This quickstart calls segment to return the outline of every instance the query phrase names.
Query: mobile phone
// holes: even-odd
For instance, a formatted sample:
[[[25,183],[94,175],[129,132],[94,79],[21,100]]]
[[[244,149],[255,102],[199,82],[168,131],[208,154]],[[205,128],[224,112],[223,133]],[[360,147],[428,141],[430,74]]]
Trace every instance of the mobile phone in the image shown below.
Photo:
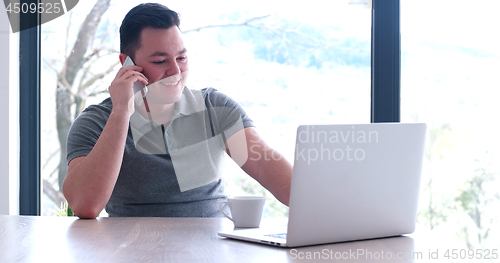
[[[138,81],[136,81],[133,86],[134,92],[134,99],[136,104],[138,105],[142,105],[143,100],[144,101],[146,110],[148,115],[148,118],[150,122],[151,128],[154,129],[154,127],[151,114],[148,105],[146,97],[148,90],[147,86],[142,83]],[[123,67],[133,65],[135,65],[131,58],[127,56],[122,66]]]
[[[133,86],[134,92],[135,95],[138,91],[139,92],[145,88],[144,93],[143,92],[142,97],[143,99],[146,95],[148,90],[147,91],[147,86],[145,86],[142,82],[136,81]],[[135,65],[131,58],[128,56],[127,56],[124,62],[122,67],[133,65]]]

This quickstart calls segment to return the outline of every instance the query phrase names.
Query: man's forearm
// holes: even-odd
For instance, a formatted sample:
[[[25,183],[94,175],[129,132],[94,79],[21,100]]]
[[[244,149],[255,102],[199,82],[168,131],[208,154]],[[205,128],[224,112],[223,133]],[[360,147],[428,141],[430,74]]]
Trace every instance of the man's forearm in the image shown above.
[[[272,193],[279,201],[288,206],[289,202],[290,191],[292,170],[292,165],[279,153],[273,149],[266,146],[261,147],[257,147],[249,153],[250,157],[242,167],[242,169],[260,183],[264,187]],[[267,158],[264,156],[273,156],[273,158]]]
[[[276,197],[279,201],[288,206],[289,202],[290,191],[292,170],[292,165],[278,152],[268,146],[260,136],[254,127],[246,127],[244,131],[243,139],[239,136],[234,135],[229,138],[227,142],[231,150],[230,155],[238,164],[243,163],[241,167],[245,172],[256,180]],[[246,152],[243,154],[238,152],[238,149]],[[240,143],[244,139],[246,143]]]
[[[86,157],[74,159],[70,164],[66,178],[63,185],[63,192],[71,208],[77,216],[84,218],[95,218],[104,207],[108,201],[115,185],[122,162],[125,142],[128,133],[129,117],[128,112],[112,112],[99,138],[91,152]]]
[[[279,158],[271,158],[267,160],[264,159],[260,161],[262,169],[259,178],[259,182],[275,196],[279,201],[288,206],[289,202],[291,182],[292,168],[291,164],[280,154],[271,148],[270,150],[274,152],[272,156],[276,157],[279,156]]]

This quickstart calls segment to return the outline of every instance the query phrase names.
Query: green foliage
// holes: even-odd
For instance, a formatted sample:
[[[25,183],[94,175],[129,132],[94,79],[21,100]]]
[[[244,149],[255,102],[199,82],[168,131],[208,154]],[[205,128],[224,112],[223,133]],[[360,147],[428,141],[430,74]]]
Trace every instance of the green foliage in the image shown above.
[[[432,230],[437,226],[447,221],[449,215],[451,215],[455,209],[454,201],[452,197],[442,194],[436,183],[436,176],[433,174],[432,165],[428,172],[426,177],[423,178],[424,184],[423,182],[421,201],[425,203],[420,211],[418,221],[428,226]],[[453,132],[452,123],[446,122],[439,126],[431,128],[428,133],[426,142],[425,157],[431,165],[443,160],[447,152],[454,148],[453,142],[450,138]]]
[[[469,249],[482,248],[487,242],[490,235],[489,235],[495,224],[495,220],[498,220],[497,216],[490,211],[497,211],[500,203],[500,196],[496,195],[491,195],[487,190],[486,185],[499,178],[499,175],[493,172],[489,171],[487,163],[482,162],[479,160],[474,160],[478,167],[474,172],[476,174],[466,182],[455,200],[464,213],[469,217],[471,223],[465,224],[461,230],[460,236],[464,239]]]
[[[429,130],[428,137],[426,142],[425,157],[431,161],[437,159],[443,159],[447,151],[453,149],[454,147],[452,139],[453,129],[451,122],[445,122],[440,125],[441,126],[435,127]]]
[[[486,152],[484,156],[475,160],[470,170],[464,170],[460,177],[444,180],[441,173],[443,165],[447,166],[449,160],[455,158],[450,156],[460,143],[461,138],[457,131],[464,130],[446,121],[429,130],[426,144],[425,157],[429,165],[426,171],[426,175],[423,179],[423,183],[421,199],[422,205],[419,215],[419,222],[427,226],[432,230],[439,226],[456,223],[458,227],[455,231],[457,237],[463,241],[469,249],[486,248],[491,239],[491,234],[499,226],[498,217],[495,212],[500,203],[500,197],[497,191],[493,190],[491,186],[499,177],[492,167],[494,160],[491,153]],[[450,188],[451,180],[463,180],[463,185],[455,183],[456,187]]]
[[[66,202],[61,203],[60,207],[54,212],[54,215],[57,216],[62,216],[60,217],[69,216],[75,216],[75,215],[66,201]]]
[[[67,211],[66,209],[67,213],[67,216],[75,216],[75,215],[69,205],[67,205]]]
[[[423,187],[422,192],[423,192],[422,196],[421,201],[425,201],[424,209],[420,209],[418,220],[418,222],[426,225],[432,230],[439,225],[446,222],[455,209],[455,207],[452,198],[439,193],[435,188],[433,178],[430,178],[427,182]]]

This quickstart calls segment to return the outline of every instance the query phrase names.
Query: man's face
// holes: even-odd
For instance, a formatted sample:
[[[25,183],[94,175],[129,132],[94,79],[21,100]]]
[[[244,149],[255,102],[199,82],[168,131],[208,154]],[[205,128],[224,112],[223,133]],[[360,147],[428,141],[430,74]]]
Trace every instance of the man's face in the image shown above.
[[[148,27],[144,28],[141,33],[141,47],[135,51],[134,61],[136,65],[143,67],[143,73],[149,81],[147,97],[148,103],[165,104],[171,104],[179,101],[187,80],[188,68],[187,50],[184,46],[180,30],[175,25],[167,29],[160,29]]]

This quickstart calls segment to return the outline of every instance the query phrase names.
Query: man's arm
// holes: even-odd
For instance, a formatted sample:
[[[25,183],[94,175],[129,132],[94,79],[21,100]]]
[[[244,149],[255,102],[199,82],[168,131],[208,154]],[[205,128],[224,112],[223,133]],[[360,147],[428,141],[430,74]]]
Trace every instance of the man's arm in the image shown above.
[[[279,153],[267,145],[254,127],[248,127],[237,132],[227,140],[228,153],[244,171],[256,180],[276,197],[279,201],[288,206],[289,202],[290,191],[292,170],[292,165]]]
[[[117,179],[121,164],[128,127],[129,119],[127,112],[112,112],[103,131],[91,152],[86,156],[73,159],[69,164],[67,174],[63,186],[63,193],[74,213],[81,218],[96,218],[109,199]]]
[[[63,193],[75,215],[81,218],[96,218],[105,206],[111,195],[119,173],[123,157],[125,143],[128,131],[129,119],[134,110],[133,101],[133,91],[132,86],[135,81],[140,81],[147,85],[147,80],[140,72],[143,68],[135,66],[123,67],[119,72],[109,88],[110,95],[113,105],[113,109],[99,138],[90,153],[86,156],[73,159],[69,164],[67,174],[63,184]]]

